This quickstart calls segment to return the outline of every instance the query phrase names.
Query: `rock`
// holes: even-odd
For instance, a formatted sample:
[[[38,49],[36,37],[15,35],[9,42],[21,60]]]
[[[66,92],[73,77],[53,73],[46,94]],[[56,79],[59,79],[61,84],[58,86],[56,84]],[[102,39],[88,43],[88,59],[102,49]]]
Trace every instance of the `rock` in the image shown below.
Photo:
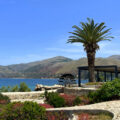
[[[64,87],[61,85],[56,85],[56,84],[52,86],[48,86],[39,84],[37,84],[35,88],[35,91],[42,91],[47,90],[58,89]]]

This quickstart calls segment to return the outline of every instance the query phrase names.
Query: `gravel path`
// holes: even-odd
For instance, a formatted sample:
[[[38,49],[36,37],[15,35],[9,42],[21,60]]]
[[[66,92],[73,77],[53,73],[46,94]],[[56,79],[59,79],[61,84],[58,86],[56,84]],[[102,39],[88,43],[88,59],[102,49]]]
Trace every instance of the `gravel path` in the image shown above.
[[[120,100],[116,100],[118,101],[113,101],[105,102],[94,104],[82,106],[67,107],[61,108],[54,108],[48,109],[49,111],[60,110],[80,110],[84,109],[85,111],[85,109],[90,110],[94,109],[92,110],[96,109],[97,110],[106,110],[111,112],[115,115],[114,116],[113,120],[120,120]]]

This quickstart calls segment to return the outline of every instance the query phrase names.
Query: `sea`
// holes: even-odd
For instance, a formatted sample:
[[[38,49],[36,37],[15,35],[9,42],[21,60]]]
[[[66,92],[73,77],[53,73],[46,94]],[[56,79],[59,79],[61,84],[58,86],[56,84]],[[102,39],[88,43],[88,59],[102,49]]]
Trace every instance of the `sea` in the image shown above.
[[[21,82],[25,82],[29,88],[33,91],[34,91],[36,85],[39,84],[50,86],[57,84],[58,84],[58,79],[28,79],[14,78],[0,78],[0,88],[3,86],[7,86],[5,87],[9,86],[14,87],[12,86],[18,85],[19,86]],[[88,81],[86,80],[82,80],[82,83],[86,83]],[[76,83],[78,83],[78,80],[76,80]]]

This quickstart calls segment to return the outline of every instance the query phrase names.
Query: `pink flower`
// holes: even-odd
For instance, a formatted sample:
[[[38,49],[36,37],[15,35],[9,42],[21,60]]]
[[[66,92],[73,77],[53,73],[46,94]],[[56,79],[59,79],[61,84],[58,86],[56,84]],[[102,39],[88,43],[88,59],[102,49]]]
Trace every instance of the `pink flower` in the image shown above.
[[[39,105],[45,108],[52,108],[54,107],[48,104],[41,104]]]

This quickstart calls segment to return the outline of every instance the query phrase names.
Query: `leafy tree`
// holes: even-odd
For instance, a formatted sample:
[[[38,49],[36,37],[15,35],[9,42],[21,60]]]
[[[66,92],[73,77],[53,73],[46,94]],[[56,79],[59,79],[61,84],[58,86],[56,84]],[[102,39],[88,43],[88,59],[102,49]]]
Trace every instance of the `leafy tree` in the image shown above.
[[[75,25],[73,27],[75,30],[73,32],[69,32],[73,35],[69,37],[68,42],[69,43],[79,43],[79,42],[83,44],[84,48],[85,52],[86,50],[88,60],[88,64],[90,77],[90,82],[95,82],[94,66],[95,60],[95,56],[96,52],[99,48],[99,44],[98,43],[105,40],[109,40],[113,38],[114,37],[110,36],[110,32],[111,28],[107,29],[106,28],[105,24],[104,22],[100,23],[95,23],[93,19],[87,18],[87,22],[82,22],[80,23],[80,27],[79,27]]]

